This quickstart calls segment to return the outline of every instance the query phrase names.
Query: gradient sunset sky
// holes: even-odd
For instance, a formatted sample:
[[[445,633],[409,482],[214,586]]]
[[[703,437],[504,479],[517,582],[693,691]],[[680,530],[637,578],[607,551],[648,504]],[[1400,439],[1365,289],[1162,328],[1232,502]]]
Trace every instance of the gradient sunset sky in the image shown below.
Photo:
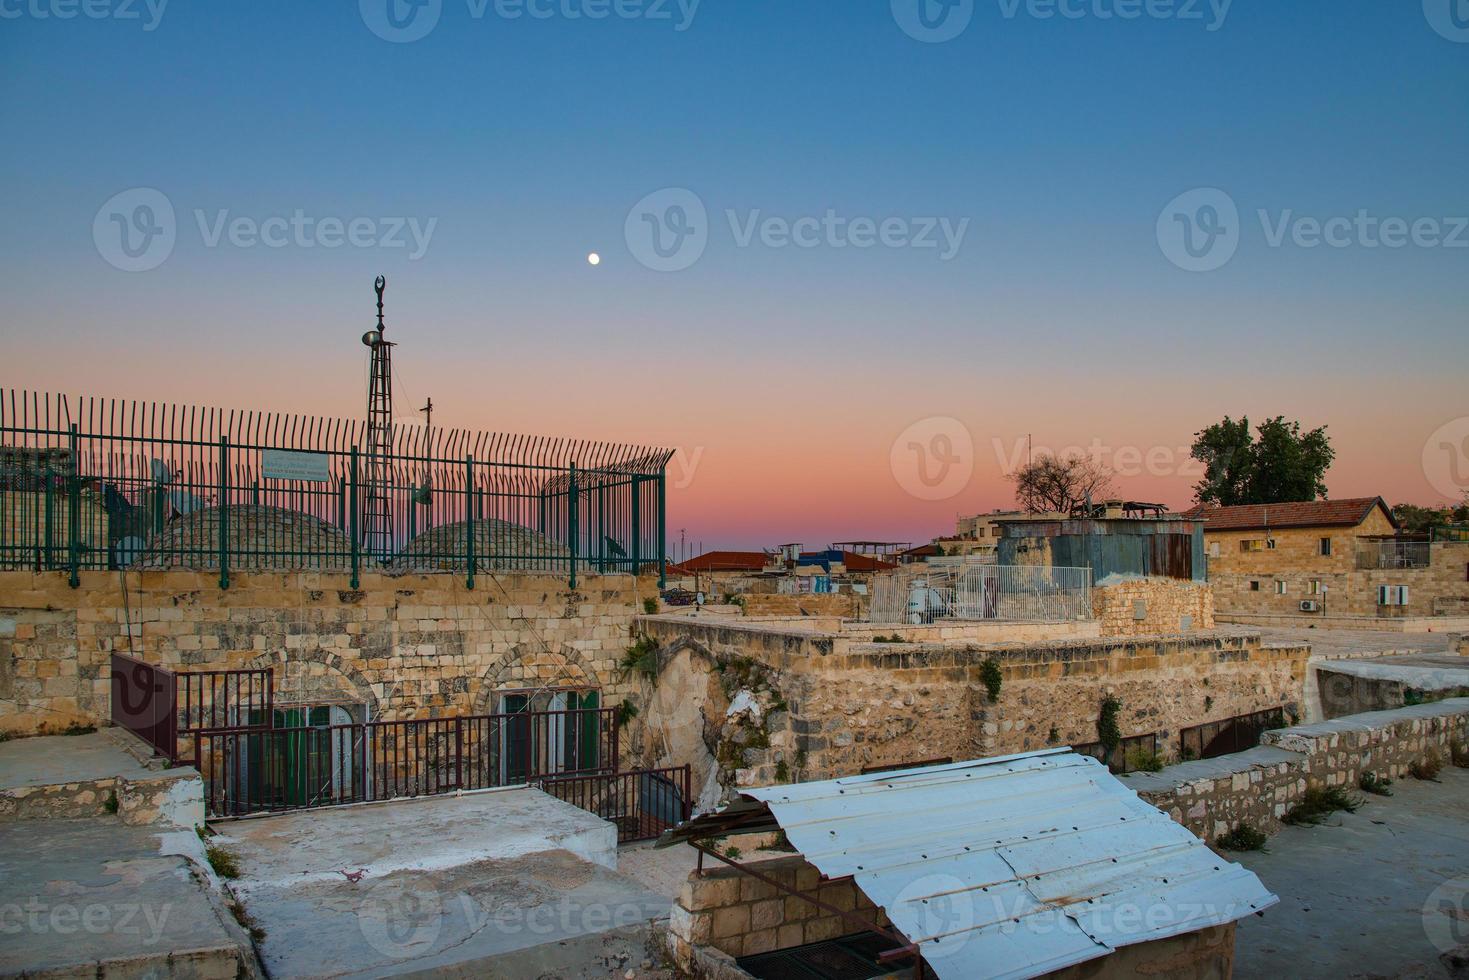
[[[373,277],[385,273],[401,413],[432,397],[441,424],[676,446],[668,527],[711,549],[862,538],[926,541],[963,514],[1012,504],[1005,469],[1025,448],[1101,447],[1124,495],[1187,506],[1196,477],[1185,464],[1193,432],[1229,414],[1327,425],[1338,452],[1330,493],[1434,503],[1469,481],[1469,456],[1426,465],[1445,437],[1469,453],[1469,10],[1436,18],[1434,0],[1238,0],[1165,16],[1112,17],[1128,0],[1070,0],[1071,18],[1019,0],[965,0],[963,32],[937,43],[904,30],[903,0],[670,0],[652,17],[648,0],[620,0],[635,16],[586,17],[615,0],[540,0],[543,16],[504,16],[529,0],[438,0],[187,2],[97,2],[110,16],[62,18],[63,0],[6,0],[0,30],[3,334],[0,386],[351,416],[362,414]],[[750,219],[824,217],[968,224],[957,254],[918,247],[740,244]],[[210,244],[210,226],[241,217],[257,223],[299,211],[310,219],[436,222],[420,258],[409,247]],[[1212,272],[1180,269],[1160,237],[1171,201],[1213,187],[1238,206],[1237,252]],[[682,271],[648,269],[634,240],[640,200],[684,188],[706,208],[707,248]],[[173,250],[154,269],[124,272],[109,259],[107,202],[142,187],[160,192],[175,212]],[[1444,241],[1375,248],[1354,229],[1343,247],[1300,245],[1295,221],[1362,215],[1436,227]],[[905,431],[972,474],[933,500],[913,491]],[[385,4],[397,18],[438,17],[423,38],[381,37]]]

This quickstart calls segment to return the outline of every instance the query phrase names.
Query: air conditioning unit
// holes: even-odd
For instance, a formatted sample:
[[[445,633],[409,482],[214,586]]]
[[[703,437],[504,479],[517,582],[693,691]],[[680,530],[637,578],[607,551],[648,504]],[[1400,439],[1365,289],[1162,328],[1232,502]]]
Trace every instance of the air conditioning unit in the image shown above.
[[[1299,603],[1299,608],[1301,612],[1314,613],[1320,611],[1321,607],[1319,602],[1314,600],[1304,600]]]

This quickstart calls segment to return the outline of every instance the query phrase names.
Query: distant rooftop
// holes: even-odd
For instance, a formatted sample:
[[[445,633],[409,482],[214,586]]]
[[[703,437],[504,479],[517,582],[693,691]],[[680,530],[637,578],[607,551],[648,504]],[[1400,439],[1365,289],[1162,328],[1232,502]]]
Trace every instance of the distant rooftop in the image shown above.
[[[1214,507],[1200,505],[1184,513],[1185,518],[1205,521],[1205,531],[1240,530],[1266,530],[1274,528],[1355,527],[1365,521],[1374,508],[1381,507],[1386,517],[1396,527],[1398,523],[1382,497],[1363,497],[1334,500]]]

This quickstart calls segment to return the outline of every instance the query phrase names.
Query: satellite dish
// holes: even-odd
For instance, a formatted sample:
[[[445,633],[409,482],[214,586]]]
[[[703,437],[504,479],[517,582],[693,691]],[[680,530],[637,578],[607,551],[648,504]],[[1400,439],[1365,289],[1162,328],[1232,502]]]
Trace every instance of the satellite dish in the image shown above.
[[[172,479],[172,473],[168,465],[161,460],[153,457],[150,462],[152,479],[155,484],[161,486],[169,484]]]
[[[374,348],[382,342],[382,335],[380,331],[376,330],[370,330],[362,335],[362,343],[369,348]]]

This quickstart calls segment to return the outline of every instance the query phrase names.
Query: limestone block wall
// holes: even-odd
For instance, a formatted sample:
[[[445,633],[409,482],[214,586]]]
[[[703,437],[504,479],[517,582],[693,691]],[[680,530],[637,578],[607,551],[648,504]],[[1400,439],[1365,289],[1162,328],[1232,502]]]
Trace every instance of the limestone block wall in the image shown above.
[[[751,616],[829,616],[845,619],[856,617],[863,606],[864,597],[851,593],[794,595],[752,593],[744,593],[741,597],[745,613]]]
[[[203,783],[199,773],[189,767],[131,776],[110,776],[74,782],[43,785],[11,786],[0,790],[0,824],[9,821],[95,818],[114,815],[126,825],[194,828],[204,824],[205,814]]]
[[[1354,791],[1363,772],[1393,779],[1403,779],[1412,764],[1421,761],[1432,751],[1448,766],[1454,743],[1464,744],[1469,735],[1469,699],[1459,699],[1365,714],[1265,733],[1260,747],[1233,755],[1176,765],[1156,774],[1134,773],[1123,778],[1145,800],[1161,809],[1206,841],[1212,841],[1242,822],[1270,834],[1280,830],[1282,817],[1301,799],[1309,785],[1340,786]]]
[[[733,978],[750,976],[733,963],[733,958],[801,946],[865,930],[862,924],[831,913],[725,865],[691,873],[671,911],[667,940],[672,957],[680,969],[691,976]],[[1044,980],[1130,980],[1151,977],[1228,977],[1232,971],[1236,927],[1233,922],[1174,937],[1124,947],[1103,958],[1045,974]],[[799,856],[758,862],[754,868],[787,888],[799,889],[840,910],[850,911],[878,927],[889,928],[889,920],[851,880],[821,883],[818,869]]]
[[[7,563],[18,562],[34,568],[67,562],[70,531],[70,504],[66,494],[48,494],[40,491],[0,490],[0,544],[5,548]],[[79,541],[85,547],[105,555],[109,542],[109,518],[98,495],[89,489],[79,493]]]
[[[630,625],[644,598],[656,595],[656,579],[615,576],[585,578],[571,591],[564,579],[515,574],[481,575],[473,591],[453,575],[364,575],[354,590],[347,575],[331,573],[238,573],[225,591],[211,574],[170,570],[127,574],[126,598],[118,572],[83,572],[80,589],[69,589],[65,573],[0,572],[0,730],[20,734],[60,730],[73,723],[105,724],[110,716],[110,654],[130,651],[148,661],[181,670],[274,667],[277,702],[326,700],[353,705],[373,718],[394,719],[495,711],[498,691],[550,686],[599,688],[605,707],[639,691],[617,668],[630,641]],[[637,724],[624,740],[625,750],[635,745]]]
[[[713,865],[706,857],[706,869],[702,876],[695,872],[685,882],[671,911],[668,940],[675,960],[685,971],[694,969],[695,947],[710,946],[734,958],[824,941],[863,930],[862,926],[726,865]],[[755,862],[756,870],[787,888],[802,891],[837,909],[853,913],[883,928],[890,923],[851,880],[822,883],[819,871],[799,856]]]
[[[1462,542],[1433,542],[1429,548],[1429,564],[1426,568],[1360,569],[1356,567],[1357,532],[1349,534],[1340,529],[1278,530],[1268,535],[1276,540],[1276,548],[1242,553],[1240,540],[1266,538],[1265,532],[1221,532],[1206,535],[1211,547],[1208,568],[1218,612],[1301,617],[1318,621],[1338,617],[1425,617],[1469,615],[1469,544]],[[1378,607],[1378,586],[1408,586],[1410,599],[1406,607]],[[1323,602],[1323,612],[1304,614],[1299,610],[1302,599]],[[1320,552],[1322,538],[1332,539],[1332,554],[1324,557]],[[1391,533],[1385,525],[1361,533]],[[1212,555],[1212,546],[1219,544],[1219,556]],[[1279,592],[1277,583],[1284,583],[1284,593]]]
[[[1070,639],[1010,644],[862,643],[843,635],[668,616],[640,617],[637,628],[659,644],[659,678],[651,684],[668,705],[646,715],[652,753],[660,765],[693,764],[697,785],[711,778],[727,788],[850,775],[869,767],[908,764],[941,758],[968,759],[1097,740],[1101,704],[1108,695],[1122,702],[1118,720],[1124,736],[1159,733],[1159,746],[1166,759],[1178,755],[1178,729],[1278,706],[1293,715],[1301,711],[1309,650],[1305,645],[1262,647],[1258,632],[1239,630],[1187,636]],[[733,730],[725,721],[744,678],[758,676],[764,711],[736,745],[725,745]],[[698,678],[720,676],[720,697],[707,693]],[[999,671],[998,699],[991,701],[985,678]]]
[[[1093,614],[1104,636],[1133,636],[1181,633],[1213,629],[1215,625],[1213,588],[1207,583],[1156,577],[1123,580],[1094,587],[1092,594]]]

